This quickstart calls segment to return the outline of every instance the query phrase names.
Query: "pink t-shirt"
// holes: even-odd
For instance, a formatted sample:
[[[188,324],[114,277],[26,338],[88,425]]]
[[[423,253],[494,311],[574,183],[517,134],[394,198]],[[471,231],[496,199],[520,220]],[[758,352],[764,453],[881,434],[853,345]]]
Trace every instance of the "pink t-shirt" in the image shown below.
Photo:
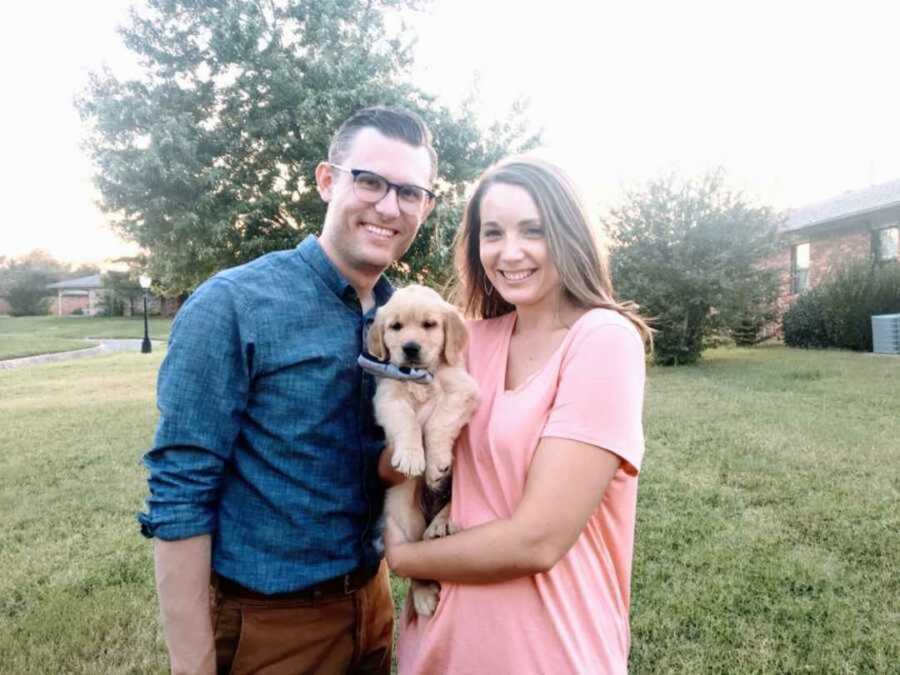
[[[503,582],[478,585],[443,583],[438,609],[431,619],[416,617],[401,629],[398,656],[400,674],[499,674],[626,673],[629,648],[629,609],[637,479],[643,452],[642,407],[645,371],[643,346],[634,325],[614,311],[595,308],[578,319],[547,363],[516,390],[504,391],[507,354],[516,314],[471,323],[467,367],[480,383],[481,405],[457,443],[451,506],[452,520],[464,529],[513,514],[522,497],[530,462],[542,436],[573,439],[610,450],[624,460],[586,526],[570,550],[549,572]]]

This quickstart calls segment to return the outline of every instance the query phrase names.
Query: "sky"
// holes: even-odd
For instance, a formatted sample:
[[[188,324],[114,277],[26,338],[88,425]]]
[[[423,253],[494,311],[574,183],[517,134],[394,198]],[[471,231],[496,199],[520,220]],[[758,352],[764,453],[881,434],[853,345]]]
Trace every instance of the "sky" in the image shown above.
[[[518,95],[530,99],[529,118],[543,130],[545,145],[538,152],[572,173],[598,211],[615,205],[624,191],[666,173],[692,177],[719,166],[726,170],[729,184],[754,200],[783,210],[900,177],[900,104],[898,34],[900,2],[843,2],[694,0],[609,2],[472,0],[437,0],[410,27],[418,38],[415,79],[451,106],[460,99],[478,74],[480,112],[485,121],[501,115]],[[96,203],[91,166],[79,147],[83,132],[71,101],[90,73],[105,63],[119,73],[134,72],[134,64],[114,29],[126,19],[128,0],[67,3],[58,0],[50,3],[14,3],[0,11],[0,79],[5,101],[0,108],[0,192],[5,216],[0,224],[0,255],[16,256],[38,247],[67,262],[98,261],[136,251],[110,231]]]

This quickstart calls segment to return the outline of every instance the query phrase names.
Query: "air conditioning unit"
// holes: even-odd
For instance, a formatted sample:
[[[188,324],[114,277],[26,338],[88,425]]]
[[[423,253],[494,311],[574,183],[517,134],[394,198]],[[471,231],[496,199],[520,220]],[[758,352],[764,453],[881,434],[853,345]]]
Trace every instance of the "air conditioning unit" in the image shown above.
[[[873,352],[884,354],[900,354],[900,314],[893,314],[889,315],[880,315],[872,316],[873,342]]]

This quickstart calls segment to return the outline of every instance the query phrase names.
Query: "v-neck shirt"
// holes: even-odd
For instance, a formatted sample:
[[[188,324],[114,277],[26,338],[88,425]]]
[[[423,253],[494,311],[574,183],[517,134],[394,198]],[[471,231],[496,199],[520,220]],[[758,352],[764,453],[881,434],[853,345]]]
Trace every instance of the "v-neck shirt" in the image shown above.
[[[481,405],[457,442],[450,517],[463,529],[512,516],[522,498],[529,466],[542,437],[570,438],[614,453],[623,460],[598,506],[571,549],[549,572],[498,583],[480,584],[443,583],[439,605],[432,619],[416,617],[402,629],[398,652],[401,673],[626,673],[630,638],[628,619],[638,473],[643,455],[642,407],[645,374],[643,345],[633,324],[614,311],[594,308],[579,318],[544,364],[512,391],[504,387],[515,314],[471,323],[466,366],[480,384]]]

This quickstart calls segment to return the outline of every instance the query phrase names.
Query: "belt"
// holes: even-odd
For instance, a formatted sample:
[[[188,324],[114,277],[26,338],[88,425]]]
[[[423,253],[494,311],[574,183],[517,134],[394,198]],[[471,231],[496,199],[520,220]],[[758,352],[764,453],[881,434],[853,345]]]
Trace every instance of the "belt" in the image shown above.
[[[312,601],[350,595],[364,587],[375,575],[379,567],[368,569],[358,569],[343,575],[328,579],[299,590],[283,593],[265,594],[254,591],[243,586],[237,582],[226,577],[216,574],[216,586],[224,595],[258,601],[277,600]]]

